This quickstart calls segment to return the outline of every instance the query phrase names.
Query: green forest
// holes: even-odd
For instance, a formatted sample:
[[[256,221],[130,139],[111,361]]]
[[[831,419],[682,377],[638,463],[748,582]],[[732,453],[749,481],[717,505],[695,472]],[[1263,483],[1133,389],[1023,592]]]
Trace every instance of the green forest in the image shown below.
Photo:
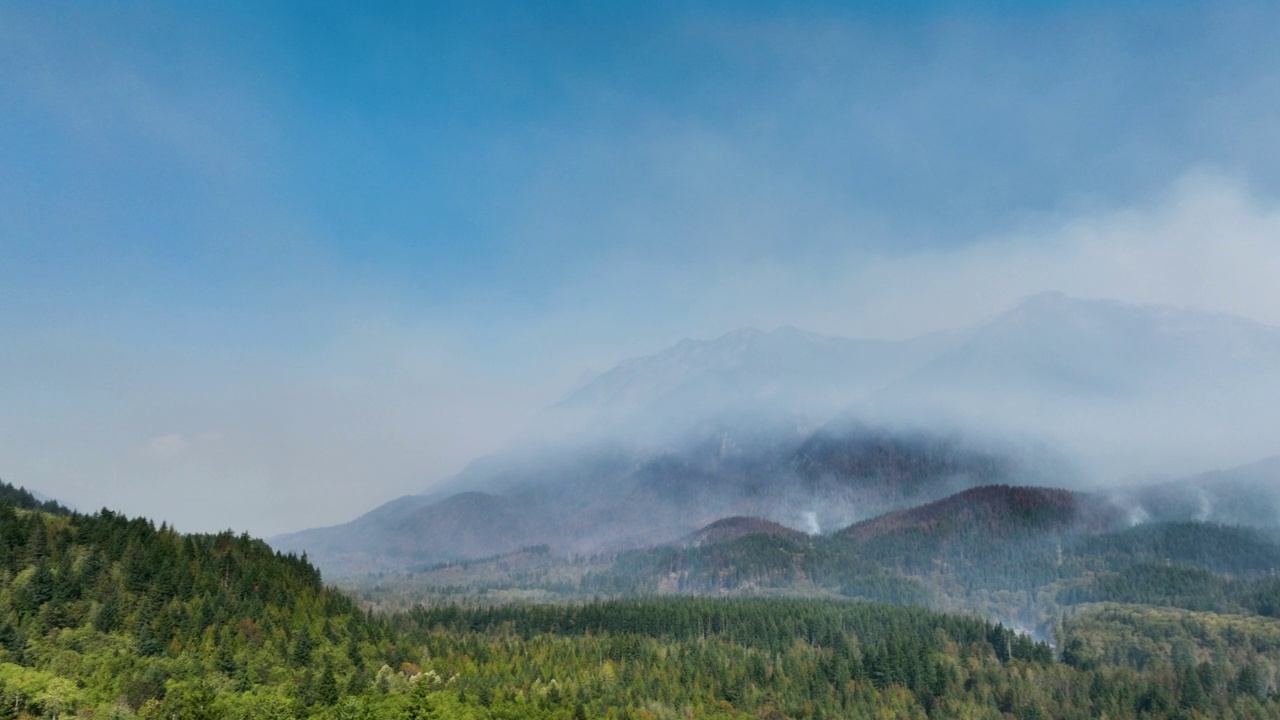
[[[415,601],[450,602],[479,606],[533,600],[581,602],[594,598],[663,595],[848,598],[949,611],[975,612],[1032,631],[1042,638],[1052,638],[1064,614],[1085,605],[1104,602],[1135,603],[1203,611],[1280,617],[1280,546],[1268,531],[1191,521],[1159,522],[1094,532],[1040,523],[1038,510],[1018,517],[991,513],[954,522],[907,524],[861,538],[844,533],[822,536],[753,534],[723,542],[632,550],[605,557],[565,558],[538,546],[503,556],[429,566],[416,571],[343,579],[341,583],[361,600],[386,610],[407,611]]]
[[[512,720],[523,718],[661,720],[680,718],[1233,718],[1280,717],[1280,700],[1274,695],[1280,656],[1280,624],[1259,613],[1235,615],[1107,602],[1080,605],[1060,619],[1052,645],[977,616],[843,598],[598,597],[551,604],[436,603],[396,612],[375,612],[327,586],[306,558],[282,554],[243,534],[190,535],[106,510],[86,516],[5,487],[0,498],[0,718],[462,718]],[[1121,587],[1090,586],[1090,600],[1129,591],[1135,603],[1150,569],[1139,562]],[[1260,595],[1248,584],[1221,588],[1223,600],[1231,611]]]

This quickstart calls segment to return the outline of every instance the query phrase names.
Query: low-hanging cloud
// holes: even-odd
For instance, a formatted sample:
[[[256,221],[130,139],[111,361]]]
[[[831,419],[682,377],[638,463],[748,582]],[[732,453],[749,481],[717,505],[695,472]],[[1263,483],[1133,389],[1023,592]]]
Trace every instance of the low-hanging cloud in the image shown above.
[[[1280,267],[1280,209],[1251,195],[1245,184],[1221,175],[1194,172],[1177,181],[1163,197],[1145,207],[1051,218],[1005,237],[992,238],[958,250],[878,259],[851,269],[850,284],[857,289],[848,328],[877,335],[926,329],[938,325],[956,327],[1004,310],[1020,298],[1045,290],[1059,290],[1076,296],[1191,307],[1239,315],[1280,326],[1280,287],[1274,282],[1274,268]]]
[[[1108,298],[1134,303],[1165,304],[1239,315],[1280,326],[1280,288],[1274,281],[1274,267],[1280,267],[1280,208],[1251,192],[1246,181],[1213,171],[1190,171],[1146,203],[1128,208],[1061,211],[1027,219],[1014,231],[910,252],[868,248],[857,241],[857,226],[845,226],[849,246],[787,258],[768,253],[745,255],[712,251],[676,265],[636,262],[628,258],[604,258],[585,273],[587,279],[563,287],[549,311],[513,329],[523,337],[562,338],[601,368],[621,357],[589,342],[592,337],[607,338],[603,345],[617,348],[620,334],[630,340],[626,354],[652,351],[682,336],[712,337],[735,327],[794,325],[812,331],[845,336],[903,338],[938,330],[964,328],[1001,312],[1030,295],[1052,289],[1083,298]],[[628,324],[617,323],[619,309],[626,311]]]

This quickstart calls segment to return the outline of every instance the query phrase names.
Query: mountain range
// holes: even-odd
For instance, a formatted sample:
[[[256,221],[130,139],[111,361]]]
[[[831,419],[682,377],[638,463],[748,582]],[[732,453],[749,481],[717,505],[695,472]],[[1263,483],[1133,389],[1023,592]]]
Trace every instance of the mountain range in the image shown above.
[[[653,355],[623,361],[543,412],[532,425],[539,428],[432,489],[431,494],[398,498],[347,524],[280,536],[270,541],[279,549],[304,552],[331,576],[499,554],[526,546],[546,545],[557,553],[608,553],[675,542],[727,517],[751,517],[811,534],[831,532],[889,512],[917,507],[969,488],[994,484],[1116,487],[1135,479],[1183,476],[1272,454],[1280,448],[1272,433],[1280,408],[1280,330],[1239,318],[1186,309],[1078,299],[1048,292],[967,330],[896,341],[825,337],[787,327],[767,332],[737,331],[709,341],[686,340]],[[1210,493],[1209,475],[1151,489],[1108,490],[1111,501],[1135,517],[1176,514],[1175,508],[1234,496],[1237,509],[1266,515],[1251,498],[1258,481]]]

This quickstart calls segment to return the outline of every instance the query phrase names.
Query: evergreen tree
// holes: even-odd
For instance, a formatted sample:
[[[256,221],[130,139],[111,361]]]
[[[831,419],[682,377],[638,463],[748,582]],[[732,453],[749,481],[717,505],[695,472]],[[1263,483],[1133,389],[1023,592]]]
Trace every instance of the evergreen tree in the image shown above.
[[[300,667],[304,667],[310,665],[315,643],[308,628],[305,624],[299,631],[295,640],[291,658],[294,665]]]
[[[94,626],[99,632],[106,633],[112,632],[119,626],[121,610],[118,596],[114,592],[108,594],[97,611],[94,621]]]
[[[315,694],[316,702],[328,706],[336,704],[339,699],[339,690],[332,666],[326,661],[319,678],[316,683]]]
[[[1235,684],[1235,690],[1241,694],[1256,697],[1261,695],[1263,688],[1261,677],[1257,667],[1252,664],[1247,664],[1239,669]]]
[[[406,700],[401,716],[405,720],[436,720],[438,716],[430,690],[430,684],[427,679],[420,676],[411,684],[411,688]]]

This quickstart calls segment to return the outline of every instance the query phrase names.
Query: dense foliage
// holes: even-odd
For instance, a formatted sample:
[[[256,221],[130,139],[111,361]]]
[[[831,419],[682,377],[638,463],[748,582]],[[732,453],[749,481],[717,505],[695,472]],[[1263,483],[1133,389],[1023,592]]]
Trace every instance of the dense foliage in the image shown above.
[[[53,515],[0,506],[0,716],[27,713],[54,715],[95,708],[163,716],[194,713],[215,695],[238,698],[224,704],[241,712],[277,706],[292,712],[315,703],[335,702],[343,690],[362,692],[383,664],[403,662],[413,655],[405,643],[394,640],[384,622],[361,613],[349,598],[321,585],[319,573],[303,558],[277,554],[264,543],[242,535],[186,535],[105,510],[93,515]]]
[[[1259,530],[1194,522],[1164,522],[1090,534],[1053,515],[1058,506],[1019,508],[1015,504],[1005,512],[966,508],[962,515],[920,516],[893,524],[876,521],[833,536],[796,537],[755,535],[717,544],[692,547],[673,546],[621,553],[609,567],[585,573],[577,592],[628,595],[652,593],[725,594],[783,592],[794,595],[837,595],[942,609],[966,609],[1013,620],[1049,633],[1064,606],[1109,600],[1205,610],[1273,615],[1280,611],[1280,584],[1271,579],[1280,563],[1280,545]],[[865,526],[876,532],[854,533]]]
[[[346,587],[379,608],[404,611],[415,601],[455,603],[475,607],[528,602],[586,602],[597,597],[690,595],[703,597],[852,598],[950,611],[973,612],[1045,638],[1054,636],[1064,614],[1083,604],[1111,601],[1204,611],[1280,617],[1280,583],[1273,575],[1280,551],[1273,534],[1253,529],[1198,522],[1159,522],[1129,526],[1114,507],[1061,491],[993,486],[854,526],[833,536],[804,536],[788,531],[772,532],[766,523],[757,534],[624,552],[612,557],[562,557],[553,552],[526,552],[351,582]]]
[[[1199,522],[1163,522],[1137,525],[1126,530],[1082,539],[1072,552],[1076,555],[1099,559],[1102,563],[1100,569],[1117,570],[1144,563],[1171,563],[1200,568],[1214,572],[1239,575],[1258,574],[1271,574],[1280,567],[1280,545],[1258,529]]]
[[[280,554],[244,534],[186,535],[111,512],[54,514],[0,503],[0,719],[24,717],[167,718],[400,718],[673,720],[677,718],[1032,718],[1280,718],[1280,702],[1273,698],[1280,661],[1280,623],[1262,616],[1236,617],[1134,606],[1094,605],[1063,618],[1058,627],[1061,658],[1045,643],[975,616],[848,600],[668,597],[471,607],[449,604],[375,616],[328,587],[306,558]],[[754,536],[731,544],[636,556],[636,574],[674,569],[653,564],[687,562],[688,577],[716,576],[720,582],[795,574],[783,556],[810,558],[815,578],[868,593],[887,578],[923,583],[861,558],[844,545],[811,546],[793,538]],[[1269,578],[1226,580],[1205,570],[1187,583],[1228,582],[1241,609],[1251,597],[1258,613]],[[715,563],[754,554],[761,558],[735,579]],[[1150,572],[1153,566],[1138,564],[1093,580]],[[546,548],[528,548],[527,561],[550,560]],[[1100,560],[1107,555],[1096,551],[1058,564]]]
[[[1244,579],[1226,577],[1198,568],[1176,565],[1136,565],[1118,573],[1102,574],[1066,588],[1060,594],[1060,603],[1072,605],[1090,602],[1110,601],[1236,614],[1255,614],[1270,617],[1280,617],[1280,580],[1271,577]]]
[[[32,493],[24,488],[0,481],[0,503],[20,509],[35,510],[51,514],[64,515],[72,514],[70,510],[53,500],[40,500]]]

